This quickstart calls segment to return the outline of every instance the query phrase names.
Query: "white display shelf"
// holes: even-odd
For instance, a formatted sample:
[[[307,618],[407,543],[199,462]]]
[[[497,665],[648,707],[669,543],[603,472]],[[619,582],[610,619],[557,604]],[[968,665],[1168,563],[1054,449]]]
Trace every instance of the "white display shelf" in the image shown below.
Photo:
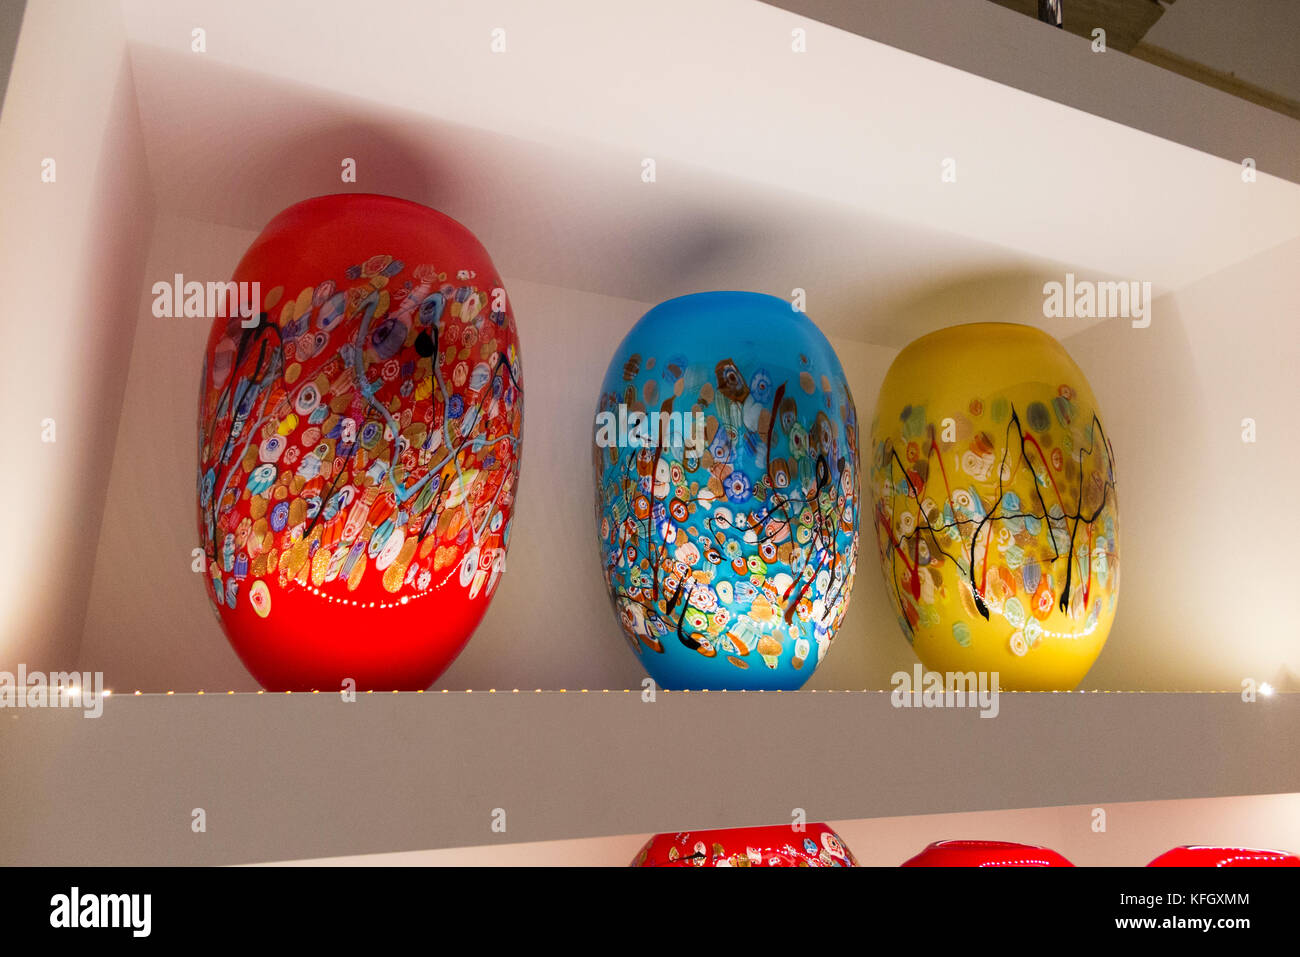
[[[194,405],[205,324],[151,316],[151,283],[175,274],[224,279],[253,235],[278,210],[309,195],[350,190],[392,193],[444,209],[480,236],[505,278],[519,320],[527,407],[520,495],[509,569],[483,625],[439,687],[636,687],[642,675],[607,608],[596,563],[587,449],[598,382],[620,336],[651,303],[701,288],[806,289],[809,313],[838,349],[864,420],[888,361],[910,339],[949,323],[991,318],[1030,322],[1063,339],[1097,391],[1119,465],[1124,585],[1115,632],[1085,687],[1191,691],[1237,688],[1245,677],[1296,689],[1299,606],[1283,535],[1260,540],[1243,503],[1298,467],[1286,430],[1300,348],[1293,326],[1300,299],[1291,277],[1300,258],[1300,186],[1263,173],[1246,185],[1237,163],[767,5],[740,0],[633,5],[580,2],[315,4],[309,17],[290,5],[123,0],[122,4],[30,4],[0,125],[0,168],[11,183],[0,260],[5,288],[41,288],[40,323],[7,304],[4,380],[16,398],[0,407],[23,467],[0,475],[0,501],[12,540],[33,545],[0,556],[0,663],[102,671],[118,691],[252,690],[255,686],[223,640],[193,572]],[[813,688],[882,688],[914,659],[894,623],[868,534],[849,617]],[[1041,285],[1072,273],[1153,283],[1153,326],[1043,318]],[[1221,116],[1221,94],[1182,80],[1179,95]],[[1260,443],[1243,446],[1238,423],[1258,419]],[[43,417],[59,422],[59,442],[40,442]],[[58,159],[58,183],[40,182],[44,157]],[[790,51],[793,28],[807,29],[808,53]],[[356,160],[358,182],[339,182],[343,159]],[[957,182],[942,182],[941,162],[956,160]],[[644,159],[655,159],[656,182],[642,182]]]
[[[1155,22],[1131,56],[1116,51],[1116,19],[1121,34],[1133,28],[1134,7],[1121,3],[1071,4],[1066,21],[1087,35],[1057,29],[1035,20],[1032,4],[1022,2],[1017,10],[984,0],[928,0],[924,5],[887,0],[769,0],[773,6],[1050,100],[1237,163],[1249,155],[1264,171],[1300,183],[1300,131],[1289,116],[1207,86],[1190,92],[1185,77],[1146,60],[1155,53],[1155,62],[1193,66],[1198,74],[1255,84],[1293,102],[1296,97],[1293,14],[1285,4],[1228,4],[1194,1],[1177,10],[1153,11]],[[1108,50],[1094,50],[1093,30],[1106,30]]]
[[[1244,184],[1239,163],[1137,129],[1007,85],[753,2],[315,4],[307,14],[286,3],[29,3],[0,124],[0,171],[8,185],[0,249],[0,287],[40,292],[37,307],[6,299],[0,425],[16,466],[0,472],[0,520],[13,547],[0,554],[0,669],[103,671],[115,695],[98,721],[71,711],[0,711],[0,761],[8,787],[0,820],[0,863],[239,863],[487,844],[493,807],[507,809],[509,843],[787,820],[793,806],[821,819],[1300,791],[1300,696],[1281,694],[1248,706],[1235,694],[1004,695],[996,721],[969,711],[898,711],[877,691],[914,660],[893,619],[868,533],[849,617],[810,693],[637,696],[642,674],[607,607],[597,565],[587,449],[598,382],[618,340],[648,306],[673,295],[718,287],[808,295],[808,311],[838,349],[863,418],[892,356],[910,339],[953,322],[1000,318],[1032,323],[1063,339],[1098,393],[1119,467],[1124,584],[1116,627],[1085,688],[1233,692],[1247,677],[1297,691],[1300,607],[1286,535],[1260,536],[1260,521],[1293,498],[1279,480],[1300,468],[1290,426],[1299,360],[1300,186],[1266,173]],[[330,696],[227,694],[256,688],[223,639],[193,571],[195,404],[205,323],[152,317],[151,283],[175,274],[220,280],[273,213],[309,195],[350,190],[391,193],[444,209],[479,235],[505,278],[520,326],[527,410],[521,487],[509,569],[478,633],[437,687],[484,691],[367,696],[349,706]],[[1153,283],[1153,325],[1043,318],[1041,285],[1065,274]],[[1174,77],[1179,97],[1222,117],[1223,95]],[[790,52],[792,28],[807,29],[808,54]],[[1258,420],[1259,442],[1240,442],[1244,417]],[[356,160],[358,182],[339,182],[343,159]],[[207,833],[190,831],[195,807],[207,811]],[[58,441],[40,441],[45,418],[56,420]],[[57,160],[57,182],[40,180],[47,158]],[[956,160],[957,182],[940,180],[946,158]],[[655,159],[656,182],[641,181],[644,159]]]
[[[786,822],[801,807],[810,822],[1004,809],[1300,792],[1293,742],[1300,731],[1300,696],[1282,695],[1248,704],[1231,695],[1027,693],[1001,695],[998,717],[984,720],[975,710],[897,710],[884,692],[662,693],[650,704],[631,692],[498,692],[369,694],[349,704],[326,694],[112,696],[97,720],[70,709],[0,713],[0,762],[9,785],[0,822],[0,864],[234,864]],[[1213,814],[1177,843],[1229,838]],[[193,831],[194,809],[203,809],[206,831]],[[505,832],[493,831],[498,809],[504,810]]]

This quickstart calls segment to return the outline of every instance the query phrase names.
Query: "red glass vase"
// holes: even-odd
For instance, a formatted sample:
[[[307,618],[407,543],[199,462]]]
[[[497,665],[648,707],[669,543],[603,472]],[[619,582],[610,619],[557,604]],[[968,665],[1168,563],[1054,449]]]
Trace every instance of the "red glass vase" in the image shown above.
[[[1288,852],[1260,849],[1201,846],[1179,846],[1156,857],[1147,866],[1158,867],[1300,867],[1300,858]]]
[[[428,687],[461,651],[487,608],[504,569],[518,476],[523,401],[517,331],[500,278],[484,248],[465,227],[435,210],[388,196],[348,194],[310,198],[279,213],[253,242],[233,273],[242,303],[257,302],[253,309],[224,308],[212,326],[206,349],[199,403],[199,532],[207,560],[207,592],[232,646],[255,679],[272,690],[380,690],[414,690]]]
[[[1069,867],[1073,864],[1057,852],[1044,847],[1010,842],[950,840],[933,843],[900,866],[909,867]]]
[[[789,825],[735,828],[659,834],[652,837],[640,850],[631,864],[637,867],[714,866],[855,867],[857,861],[839,836],[826,824],[806,824],[801,831]]]

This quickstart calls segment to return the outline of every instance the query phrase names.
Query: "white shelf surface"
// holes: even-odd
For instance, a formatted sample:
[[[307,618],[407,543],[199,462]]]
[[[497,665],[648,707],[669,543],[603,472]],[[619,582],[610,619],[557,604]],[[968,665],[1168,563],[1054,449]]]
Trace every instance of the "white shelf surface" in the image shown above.
[[[1300,792],[1300,773],[1291,743],[1300,731],[1300,695],[1280,695],[1247,704],[1234,695],[1003,693],[993,720],[968,709],[897,709],[886,692],[660,694],[649,704],[635,692],[369,694],[349,703],[327,694],[112,696],[97,720],[70,709],[0,713],[0,761],[12,786],[0,823],[0,864],[233,864],[784,822],[799,807],[813,820],[839,820],[1018,808]],[[191,831],[194,808],[205,810],[206,832]],[[506,832],[491,830],[497,808],[505,810]]]

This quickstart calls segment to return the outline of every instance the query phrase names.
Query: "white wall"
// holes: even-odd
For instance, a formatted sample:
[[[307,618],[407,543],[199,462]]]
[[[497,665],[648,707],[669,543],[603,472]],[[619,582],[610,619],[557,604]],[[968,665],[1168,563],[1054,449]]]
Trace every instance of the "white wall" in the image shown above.
[[[0,232],[0,318],[5,336],[0,365],[5,401],[0,404],[0,435],[5,436],[4,468],[0,470],[0,524],[6,539],[0,554],[0,669],[62,669],[72,664],[80,639],[135,321],[134,306],[154,211],[121,15],[116,5],[80,0],[55,0],[28,4],[0,123],[0,181],[4,182],[3,228]],[[43,159],[55,159],[55,183],[41,182]],[[54,419],[54,443],[42,442],[42,421]]]
[[[152,284],[180,273],[188,277],[228,277],[254,235],[244,231],[163,216],[156,225],[143,278],[134,289],[133,338],[121,415],[110,467],[105,469],[107,495],[78,667],[105,673],[106,687],[119,690],[193,690],[228,685],[232,689],[257,688],[225,641],[207,600],[200,575],[191,572],[191,550],[198,546],[196,493],[198,384],[210,324],[204,320],[154,318]]]
[[[1107,646],[1085,683],[1087,687],[1157,690],[1239,689],[1244,678],[1270,682],[1279,690],[1300,691],[1300,588],[1295,587],[1295,534],[1292,524],[1300,462],[1295,422],[1300,364],[1300,291],[1295,282],[1300,240],[1294,240],[1155,301],[1151,327],[1137,330],[1118,319],[1072,338],[1067,346],[1092,381],[1114,444],[1120,508],[1121,587],[1118,613]],[[1242,419],[1256,419],[1257,443],[1242,442]]]

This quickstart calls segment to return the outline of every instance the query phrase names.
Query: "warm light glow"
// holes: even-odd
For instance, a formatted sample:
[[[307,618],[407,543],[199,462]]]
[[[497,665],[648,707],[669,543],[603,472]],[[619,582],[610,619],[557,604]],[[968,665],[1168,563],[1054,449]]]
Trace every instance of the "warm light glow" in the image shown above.
[[[1262,683],[1259,688],[1259,693],[1264,696],[1270,696],[1274,694],[1274,688],[1268,683]]]

